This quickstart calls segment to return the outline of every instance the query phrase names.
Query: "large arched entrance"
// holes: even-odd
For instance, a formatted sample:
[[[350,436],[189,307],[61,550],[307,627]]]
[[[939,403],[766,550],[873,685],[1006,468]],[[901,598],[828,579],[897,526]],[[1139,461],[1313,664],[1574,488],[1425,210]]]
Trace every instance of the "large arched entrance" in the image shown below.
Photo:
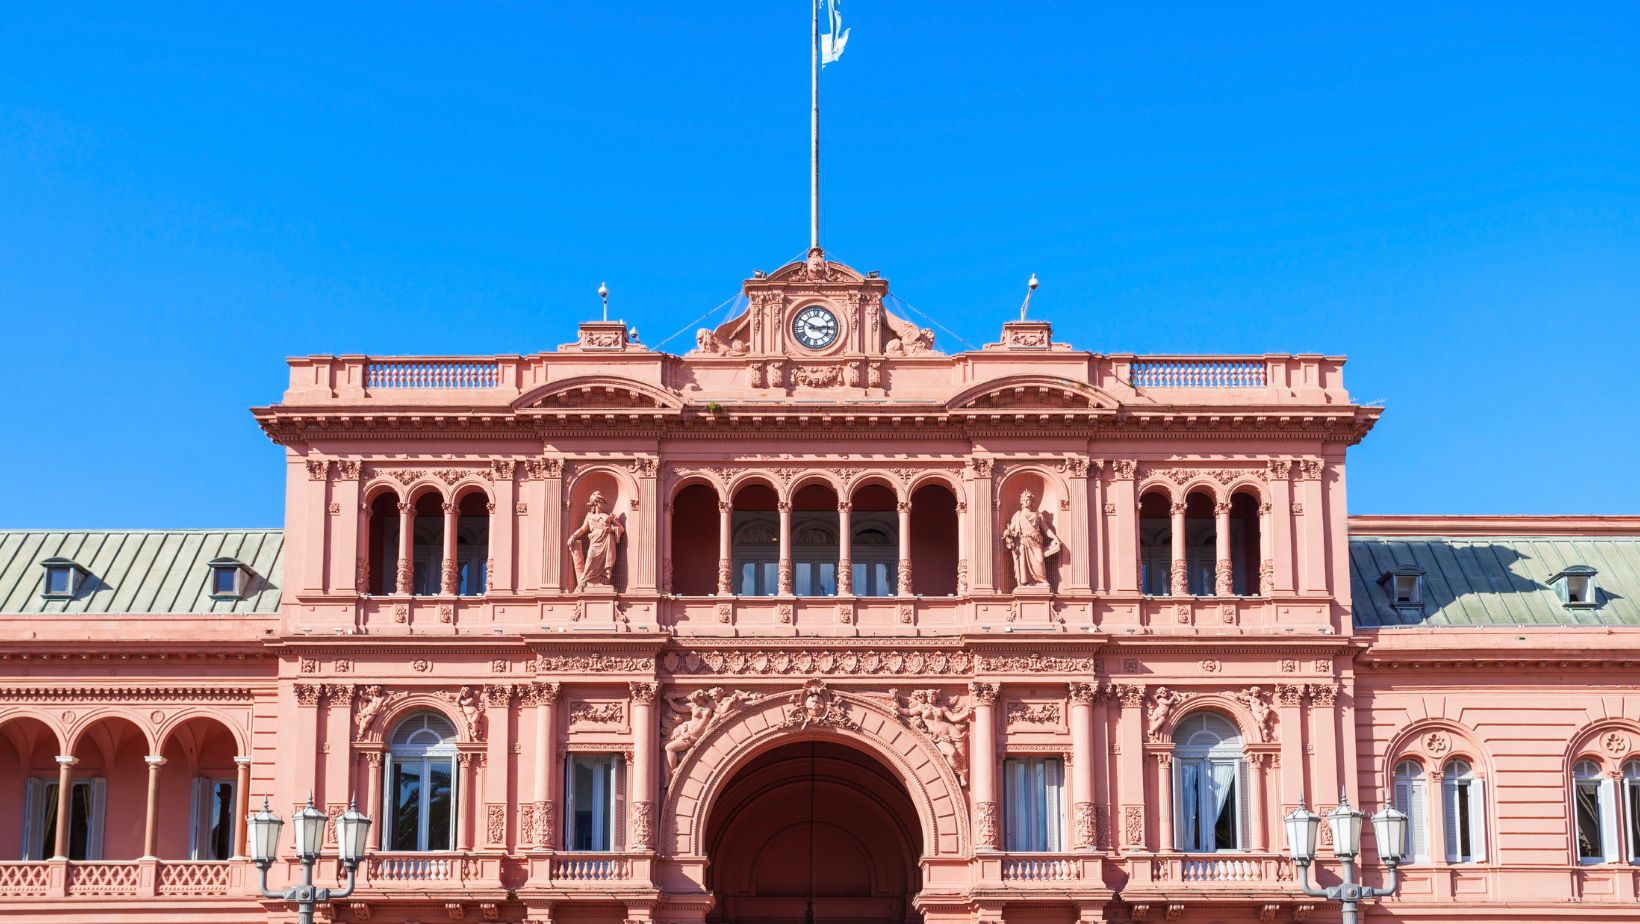
[[[919,887],[919,860],[923,851],[921,828],[909,794],[892,772],[866,753],[835,741],[810,740],[781,745],[753,758],[732,777],[718,797],[706,822],[704,843],[708,857],[707,884],[717,898],[708,920],[725,924],[803,922],[811,894],[815,900],[815,924],[873,924],[921,920],[910,904]]]

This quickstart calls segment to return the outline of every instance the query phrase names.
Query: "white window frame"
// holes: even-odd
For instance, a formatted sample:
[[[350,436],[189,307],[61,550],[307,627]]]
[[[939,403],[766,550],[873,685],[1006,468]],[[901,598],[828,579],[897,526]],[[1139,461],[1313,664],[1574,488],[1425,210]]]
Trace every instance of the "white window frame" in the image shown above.
[[[1250,813],[1253,809],[1248,800],[1247,768],[1243,753],[1243,742],[1233,724],[1219,715],[1209,712],[1197,712],[1183,719],[1175,726],[1173,759],[1174,843],[1177,851],[1193,853],[1244,852],[1248,846]],[[1191,832],[1191,817],[1185,806],[1217,804],[1218,785],[1227,777],[1230,791],[1226,799],[1234,799],[1235,843],[1221,846],[1216,841],[1216,812],[1213,824],[1202,824],[1199,831]],[[1187,792],[1190,777],[1194,777],[1194,792]],[[1192,731],[1191,724],[1200,726]]]
[[[1595,865],[1613,862],[1617,859],[1617,825],[1614,781],[1604,777],[1596,760],[1582,759],[1574,764],[1572,776],[1572,802],[1570,817],[1572,832],[1571,844],[1575,863],[1581,865]],[[1592,790],[1596,801],[1597,837],[1601,852],[1599,856],[1583,856],[1579,848],[1577,801],[1582,790]]]
[[[389,740],[397,738],[406,723],[422,721],[429,716],[449,726],[449,735],[437,744],[391,744],[384,755],[381,809],[381,850],[391,852],[452,852],[460,842],[460,827],[462,797],[454,727],[447,717],[437,713],[414,713],[397,723]],[[395,767],[415,766],[419,768],[421,783],[418,793],[416,848],[394,849],[394,824],[397,817],[397,793],[393,784]],[[431,800],[428,796],[428,781],[435,766],[447,766],[450,774],[450,820],[448,826],[449,836],[447,845],[437,846],[430,843]]]
[[[1059,852],[1064,850],[1064,760],[1058,757],[1022,757],[1007,758],[1004,762],[1005,807],[1004,849],[1009,852]]]
[[[851,525],[851,585],[855,595],[863,597],[893,597],[903,589],[898,587],[898,516],[876,511],[854,513]],[[887,538],[887,543],[863,543],[860,536],[868,532],[879,533]],[[873,570],[880,577],[880,581],[872,581]]]
[[[55,803],[58,779],[54,777],[30,777],[25,781],[22,831],[19,857],[23,860],[46,860],[52,858],[56,845],[36,843],[43,836],[47,807]],[[75,788],[84,787],[89,789],[89,811],[85,861],[101,860],[106,797],[106,779],[98,777],[74,779],[70,785]],[[44,855],[35,855],[37,846]]]
[[[624,754],[609,752],[579,752],[570,754],[565,762],[565,800],[563,841],[565,850],[580,852],[619,852],[625,849],[626,807],[626,771]],[[589,800],[591,817],[588,842],[594,846],[582,848],[575,847],[580,833],[577,826],[578,809]],[[576,771],[581,765],[594,769],[592,792],[577,796]]]
[[[196,861],[204,860],[229,859],[235,855],[234,845],[238,843],[237,838],[240,821],[236,816],[237,806],[237,781],[231,777],[198,776],[193,779],[193,794],[190,825],[189,858]],[[207,857],[202,855],[210,839],[211,811],[214,806],[213,796],[217,787],[225,785],[229,791],[227,819],[229,827],[229,856],[221,858]]]
[[[1627,857],[1630,864],[1640,864],[1640,761],[1632,760],[1623,765],[1623,776],[1624,806],[1626,816],[1625,835],[1627,839]]]
[[[1466,759],[1456,758],[1444,764],[1442,780],[1442,807],[1446,862],[1450,864],[1483,864],[1487,859],[1485,815],[1484,779],[1476,775],[1471,764]]]
[[[1395,808],[1408,816],[1404,849],[1403,864],[1429,863],[1427,782],[1422,766],[1413,760],[1402,760],[1396,764],[1392,777],[1392,800]]]

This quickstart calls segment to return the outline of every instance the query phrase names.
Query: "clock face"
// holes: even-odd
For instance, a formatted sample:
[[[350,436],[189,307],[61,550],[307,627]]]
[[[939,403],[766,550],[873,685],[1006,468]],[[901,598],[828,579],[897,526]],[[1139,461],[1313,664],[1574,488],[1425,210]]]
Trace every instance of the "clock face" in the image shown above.
[[[836,341],[839,333],[838,321],[832,312],[821,306],[816,305],[803,308],[795,316],[792,323],[792,333],[797,342],[810,349],[823,349]]]

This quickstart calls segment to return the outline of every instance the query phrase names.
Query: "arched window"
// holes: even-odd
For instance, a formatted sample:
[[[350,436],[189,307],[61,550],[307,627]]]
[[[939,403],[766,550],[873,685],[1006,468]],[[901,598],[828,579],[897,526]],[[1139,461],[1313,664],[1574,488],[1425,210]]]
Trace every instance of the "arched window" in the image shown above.
[[[720,516],[717,493],[711,486],[697,483],[682,488],[675,496],[672,504],[669,555],[671,564],[670,589],[676,594],[688,596],[703,596],[717,594],[720,545]]]
[[[913,587],[906,589],[921,596],[955,596],[958,590],[959,528],[958,501],[950,487],[940,483],[929,483],[917,489],[912,496],[910,516],[910,538]]]
[[[431,596],[439,593],[442,575],[444,522],[442,498],[436,492],[428,491],[420,496],[413,507],[411,563],[414,595]]]
[[[1169,498],[1161,491],[1151,491],[1142,496],[1139,512],[1140,536],[1140,584],[1143,594],[1150,596],[1166,596],[1171,594],[1171,570],[1172,524]]]
[[[773,596],[778,593],[779,521],[777,510],[778,496],[769,485],[754,483],[742,487],[734,494],[731,527],[734,592],[741,596]]]
[[[1483,788],[1484,781],[1474,776],[1469,762],[1455,758],[1445,765],[1442,783],[1443,795],[1443,821],[1446,857],[1448,863],[1477,863],[1486,859]]]
[[[857,489],[853,495],[851,554],[852,588],[855,595],[865,597],[894,596],[898,591],[899,531],[896,494],[882,484],[869,484]]]
[[[1242,740],[1235,726],[1218,714],[1199,712],[1182,719],[1174,730],[1174,778],[1176,838],[1177,849],[1190,852],[1212,852],[1245,849],[1248,808],[1245,797],[1245,769]]]
[[[793,592],[799,596],[834,596],[838,593],[837,572],[840,548],[838,540],[839,519],[837,494],[827,485],[809,484],[798,490],[793,498],[791,532],[793,568]]]
[[[479,491],[470,491],[461,498],[458,509],[456,554],[458,574],[458,593],[462,595],[483,595],[488,587],[488,570],[490,521],[488,497]]]
[[[1593,864],[1614,861],[1617,856],[1616,838],[1617,832],[1615,798],[1613,781],[1602,778],[1598,765],[1592,760],[1580,760],[1575,764],[1573,772],[1573,819],[1577,862],[1584,864]]]
[[[396,593],[396,579],[401,523],[398,498],[390,491],[383,491],[369,503],[367,542],[368,594],[387,595]]]
[[[1259,502],[1256,496],[1246,490],[1241,490],[1231,497],[1229,517],[1233,592],[1237,595],[1248,596],[1261,594],[1260,580],[1263,552],[1261,543]]]
[[[385,769],[386,783],[383,810],[383,849],[395,851],[434,851],[454,849],[456,829],[456,731],[451,722],[439,713],[423,712],[408,717],[398,724],[390,738]]]
[[[1216,590],[1217,524],[1213,499],[1207,492],[1198,490],[1190,493],[1186,502],[1185,525],[1188,593],[1193,596],[1213,596]]]
[[[1401,847],[1404,862],[1428,863],[1427,842],[1427,795],[1426,782],[1422,768],[1416,761],[1406,760],[1396,765],[1392,783],[1392,800],[1395,808],[1407,816],[1406,841]]]

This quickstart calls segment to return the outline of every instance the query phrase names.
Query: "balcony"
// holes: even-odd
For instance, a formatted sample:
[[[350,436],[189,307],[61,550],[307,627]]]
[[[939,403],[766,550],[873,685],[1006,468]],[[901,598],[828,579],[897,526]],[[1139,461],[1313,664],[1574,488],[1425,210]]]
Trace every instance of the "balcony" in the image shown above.
[[[1273,852],[1194,854],[1174,853],[1130,856],[1125,859],[1128,880],[1123,889],[1124,897],[1135,896],[1132,900],[1169,901],[1248,898],[1266,901],[1301,898],[1295,883],[1293,863],[1285,855]]]
[[[202,898],[249,897],[248,891],[254,884],[247,876],[248,864],[225,861],[180,861],[146,860],[96,862],[58,861],[0,862],[0,900],[73,897],[86,898],[198,897]]]
[[[1107,900],[1112,894],[1104,879],[1103,855],[1077,852],[1049,852],[1045,853],[1018,853],[982,854],[977,858],[978,872],[976,896],[1004,900],[1032,896],[1072,897],[1089,900]]]

